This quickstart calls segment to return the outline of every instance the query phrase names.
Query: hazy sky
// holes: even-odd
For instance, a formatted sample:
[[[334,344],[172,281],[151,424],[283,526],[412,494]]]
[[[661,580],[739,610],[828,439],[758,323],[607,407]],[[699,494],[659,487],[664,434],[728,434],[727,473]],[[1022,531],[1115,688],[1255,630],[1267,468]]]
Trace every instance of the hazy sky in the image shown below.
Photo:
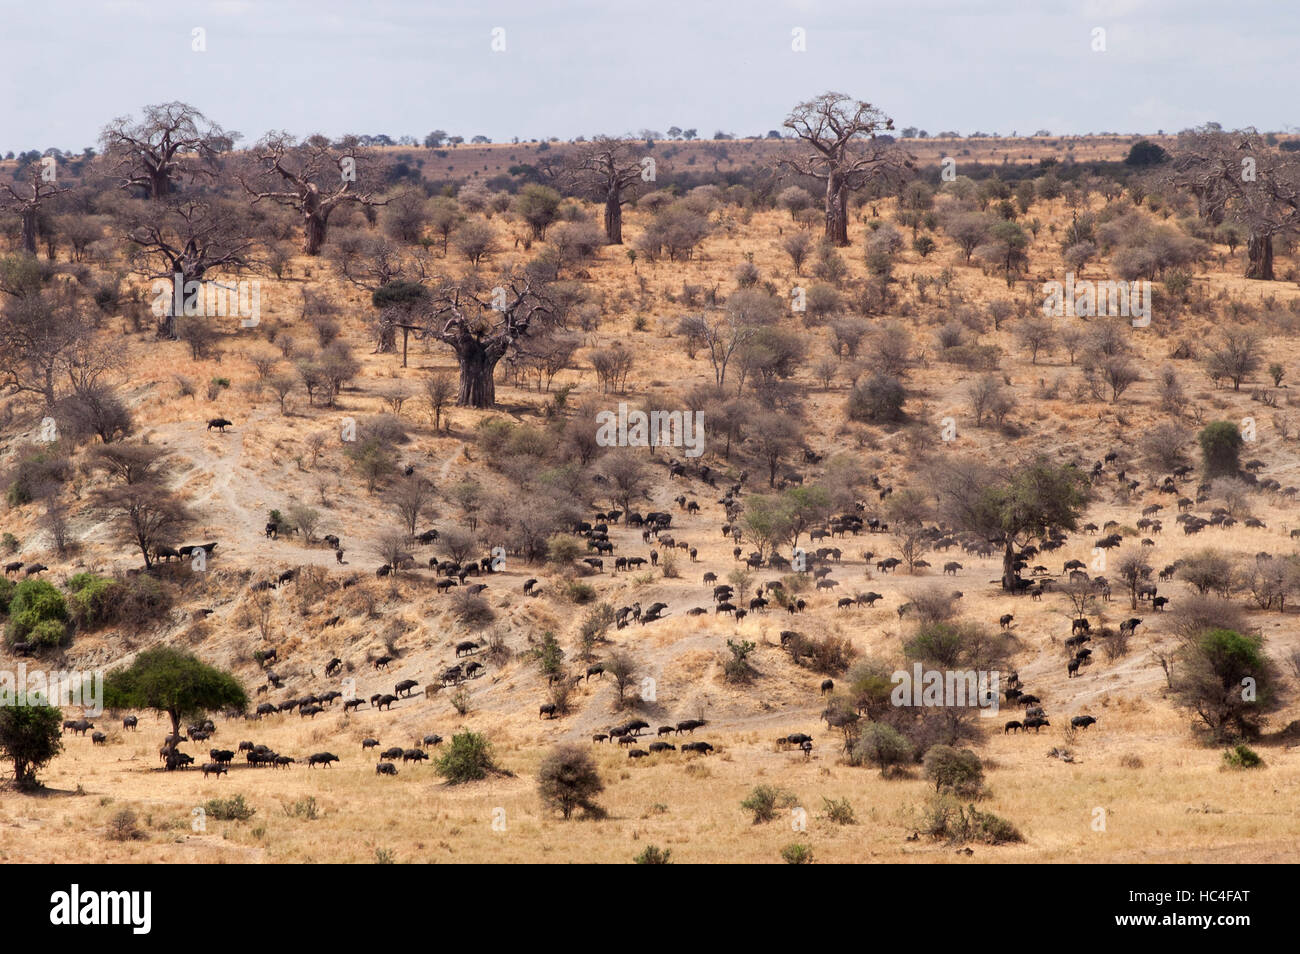
[[[1297,38],[1300,10],[1288,0],[907,0],[891,4],[867,0],[484,0],[461,2],[422,0],[6,0],[0,44],[0,151],[93,145],[104,122],[154,102],[185,100],[250,143],[268,130],[423,136],[432,129],[504,139],[695,127],[704,138],[720,129],[742,135],[778,128],[792,104],[829,89],[878,104],[902,127],[1028,134],[1042,127],[1056,133],[1173,131],[1207,121],[1284,131],[1294,122],[1290,100],[1300,78]],[[794,29],[806,32],[806,53],[791,49]],[[193,51],[193,29],[205,30],[206,52]],[[1104,29],[1105,52],[1093,52],[1094,29]],[[492,51],[495,28],[504,30],[505,51]]]

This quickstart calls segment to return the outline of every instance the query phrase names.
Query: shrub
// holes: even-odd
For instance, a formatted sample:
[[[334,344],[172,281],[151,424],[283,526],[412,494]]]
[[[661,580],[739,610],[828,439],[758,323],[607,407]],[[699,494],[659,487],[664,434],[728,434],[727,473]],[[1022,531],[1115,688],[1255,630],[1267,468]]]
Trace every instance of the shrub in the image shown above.
[[[810,864],[813,860],[813,852],[810,845],[799,843],[792,843],[781,849],[781,857],[787,864]]]
[[[467,589],[455,594],[452,601],[452,608],[458,620],[465,625],[477,628],[484,626],[495,618],[495,613],[486,600],[481,595],[470,593]]]
[[[1209,424],[1199,433],[1198,438],[1202,451],[1205,475],[1210,478],[1226,475],[1236,475],[1239,471],[1239,456],[1243,440],[1237,425],[1229,421],[1216,421]]]
[[[743,640],[738,642],[728,639],[727,646],[731,653],[731,657],[724,662],[724,676],[727,682],[736,683],[748,683],[756,671],[748,661],[748,657],[756,650],[756,644],[751,641]]]
[[[902,409],[906,399],[906,392],[899,378],[875,372],[868,380],[854,387],[848,401],[847,413],[850,420],[870,422],[893,422],[902,419]]]
[[[946,838],[950,844],[961,844],[971,841],[992,845],[1021,842],[1025,839],[1012,823],[993,814],[978,811],[972,803],[964,807],[950,796],[935,795],[925,808],[923,829],[934,838]]]
[[[454,735],[450,744],[435,764],[435,770],[451,784],[459,784],[483,779],[491,771],[496,771],[491,752],[491,746],[484,735],[467,730]]]
[[[243,794],[238,794],[230,798],[222,799],[211,799],[204,804],[203,808],[206,815],[218,820],[236,820],[241,821],[249,819],[255,814],[256,810],[246,804]]]
[[[67,600],[71,622],[79,629],[92,630],[112,622],[116,616],[118,608],[121,604],[123,587],[116,580],[91,573],[79,573],[70,578],[68,582],[69,595]]]
[[[837,824],[843,825],[856,824],[855,812],[847,798],[833,800],[823,797],[823,809],[827,819]]]
[[[977,796],[983,786],[984,778],[983,768],[978,756],[970,749],[959,750],[950,746],[935,745],[926,752],[924,760],[926,778],[934,782],[937,793],[948,792],[963,796]]]
[[[300,818],[307,820],[316,820],[319,816],[319,808],[314,796],[307,796],[290,803],[282,804],[282,809],[286,816]]]
[[[1240,769],[1262,767],[1264,763],[1260,755],[1245,744],[1238,744],[1224,751],[1223,756],[1225,767]]]
[[[657,846],[652,844],[647,846],[643,851],[634,858],[634,864],[670,864],[671,849],[661,849]]]
[[[63,595],[52,585],[42,580],[29,579],[17,584],[9,609],[10,618],[7,635],[10,644],[31,640],[47,646],[59,646],[66,637],[66,624],[68,613]]]
[[[106,827],[106,838],[115,841],[127,841],[143,838],[144,834],[138,826],[137,817],[134,811],[128,808],[123,808],[111,816]]]
[[[741,802],[741,807],[754,814],[754,824],[771,821],[775,816],[777,807],[789,807],[795,804],[797,800],[794,794],[770,785],[763,784],[755,787],[747,798]]]
[[[60,452],[57,445],[41,447],[35,445],[20,450],[17,462],[8,475],[9,486],[5,497],[12,508],[22,506],[37,498],[45,488],[64,483],[71,475],[71,469],[66,457]]]
[[[851,755],[855,765],[867,762],[874,763],[880,768],[882,776],[886,776],[892,768],[907,763],[912,759],[914,750],[912,744],[897,730],[885,723],[870,723],[863,730],[852,750]]]
[[[566,595],[573,602],[580,605],[591,603],[596,599],[597,594],[595,589],[591,585],[578,581],[571,581],[566,588]]]
[[[548,629],[542,635],[542,643],[532,652],[538,661],[542,673],[549,676],[558,674],[562,671],[565,652],[560,646],[555,634]]]

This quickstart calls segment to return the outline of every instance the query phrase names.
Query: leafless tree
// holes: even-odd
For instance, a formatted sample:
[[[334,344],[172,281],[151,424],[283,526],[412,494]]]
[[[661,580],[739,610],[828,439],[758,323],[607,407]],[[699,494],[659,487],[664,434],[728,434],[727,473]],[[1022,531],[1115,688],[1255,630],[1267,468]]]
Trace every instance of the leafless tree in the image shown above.
[[[873,181],[896,176],[911,165],[909,157],[877,138],[877,131],[893,130],[893,121],[869,103],[853,100],[844,94],[828,92],[795,107],[783,125],[811,148],[811,152],[801,157],[782,157],[778,161],[781,166],[799,174],[825,182],[825,237],[838,246],[848,246],[848,196]]]
[[[1267,145],[1253,128],[1228,132],[1210,127],[1202,127],[1181,133],[1164,177],[1167,182],[1190,191],[1198,203],[1198,213],[1208,223],[1216,226],[1225,220],[1237,223],[1248,233],[1246,279],[1274,280],[1273,238],[1296,233],[1300,209],[1300,159]]]
[[[299,143],[289,133],[281,131],[268,134],[252,149],[261,174],[255,185],[250,185],[245,177],[240,180],[255,202],[265,199],[290,207],[298,213],[304,230],[303,253],[312,256],[318,255],[326,240],[329,220],[334,211],[347,202],[367,206],[381,206],[388,203],[376,197],[376,189],[382,182],[382,172],[369,151],[359,147],[354,138],[347,138],[337,145],[322,135],[313,135]],[[356,186],[363,178],[372,187],[363,191]],[[269,187],[273,183],[283,186],[279,191]]]
[[[435,497],[433,485],[427,480],[417,475],[400,479],[386,494],[388,505],[408,534],[408,540],[414,537],[420,520],[429,514]]]
[[[158,546],[172,543],[193,520],[189,511],[176,495],[163,486],[151,480],[143,480],[133,483],[109,487],[96,492],[93,504],[109,518],[119,539],[138,547],[143,557],[146,570],[152,566],[153,552]]]
[[[116,118],[103,128],[100,139],[105,155],[115,175],[121,179],[124,187],[142,187],[150,199],[161,200],[172,194],[182,176],[197,177],[214,175],[218,155],[228,151],[242,137],[236,132],[226,132],[189,104],[174,101],[144,107],[142,118],[136,123],[129,116]]]
[[[450,375],[441,372],[428,375],[424,380],[425,397],[434,418],[435,431],[440,429],[444,410],[456,394],[456,384]]]
[[[156,263],[151,277],[181,282],[183,295],[190,282],[201,282],[210,272],[250,267],[253,242],[242,230],[230,204],[215,200],[185,199],[180,201],[152,206],[136,217],[128,232],[128,237],[138,251]],[[159,331],[169,337],[175,338],[174,295],[169,297]]]
[[[26,183],[17,187],[8,183],[0,183],[3,192],[0,196],[0,206],[19,216],[21,227],[21,245],[25,252],[36,255],[38,223],[46,201],[71,190],[66,187],[60,187],[44,178],[45,169],[38,161],[29,165]]]
[[[424,304],[423,335],[452,347],[461,368],[457,405],[488,409],[495,404],[494,372],[497,365],[517,343],[531,333],[541,331],[552,319],[553,311],[543,292],[526,273],[504,276],[489,298],[469,284],[448,282],[433,290]]]
[[[635,153],[635,141],[625,138],[598,136],[579,147],[570,158],[566,177],[576,188],[579,194],[604,204],[604,227],[608,244],[623,245],[622,228],[622,207],[634,198],[636,184],[643,179],[643,168],[640,158]]]

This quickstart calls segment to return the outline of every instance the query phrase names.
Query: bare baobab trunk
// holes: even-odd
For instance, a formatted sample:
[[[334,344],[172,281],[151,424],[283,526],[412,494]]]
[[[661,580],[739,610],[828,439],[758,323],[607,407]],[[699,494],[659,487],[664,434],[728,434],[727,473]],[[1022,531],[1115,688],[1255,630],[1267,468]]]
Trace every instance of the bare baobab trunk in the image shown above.
[[[1252,233],[1249,237],[1247,245],[1248,257],[1248,264],[1245,277],[1251,279],[1272,281],[1275,277],[1273,266],[1273,250],[1271,236],[1266,234]]]
[[[34,205],[23,208],[21,215],[21,239],[23,249],[30,254],[35,255],[37,250],[37,209]]]
[[[606,197],[604,216],[604,224],[608,244],[615,245],[623,245],[622,230],[622,205],[621,198],[617,191],[611,191]]]
[[[466,338],[455,346],[460,372],[457,405],[475,408],[491,408],[495,403],[494,370],[501,357],[474,338]]]
[[[154,200],[160,200],[167,197],[171,192],[171,184],[170,175],[166,170],[159,169],[148,172],[150,184],[150,198]]]
[[[303,253],[310,256],[318,256],[325,241],[327,229],[327,220],[316,210],[304,211],[304,238]]]
[[[833,173],[828,176],[825,204],[826,222],[825,237],[839,247],[849,246],[847,231],[847,205],[848,191],[839,176]]]

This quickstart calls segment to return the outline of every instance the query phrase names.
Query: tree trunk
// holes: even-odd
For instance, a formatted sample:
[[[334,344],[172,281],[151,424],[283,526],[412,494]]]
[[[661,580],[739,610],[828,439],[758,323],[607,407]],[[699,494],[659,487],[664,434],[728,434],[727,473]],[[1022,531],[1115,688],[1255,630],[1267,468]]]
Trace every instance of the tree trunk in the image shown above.
[[[472,340],[468,343],[457,346],[456,351],[460,372],[457,405],[477,408],[492,408],[495,403],[494,369],[500,357],[493,357],[481,343]]]
[[[317,257],[325,241],[327,228],[327,220],[317,211],[309,211],[304,214],[304,239],[303,250],[304,254]]]
[[[34,256],[37,250],[37,209],[34,205],[24,207],[21,212],[21,238],[23,250]]]
[[[1275,277],[1273,267],[1273,250],[1271,236],[1252,233],[1247,242],[1248,264],[1245,277],[1251,279],[1272,281]]]
[[[1005,544],[1002,579],[1002,589],[1014,592],[1016,579],[1015,565],[1015,554],[1013,541],[1009,538]]]
[[[848,192],[837,175],[831,174],[827,180],[827,189],[825,203],[826,225],[825,234],[827,239],[841,247],[850,245],[847,234],[847,204]]]
[[[612,191],[607,196],[605,204],[604,223],[608,245],[623,245],[622,228],[622,205],[621,198],[617,191]]]
[[[154,200],[161,200],[167,197],[171,191],[170,175],[165,171],[160,169],[149,172],[150,188],[150,198]]]

